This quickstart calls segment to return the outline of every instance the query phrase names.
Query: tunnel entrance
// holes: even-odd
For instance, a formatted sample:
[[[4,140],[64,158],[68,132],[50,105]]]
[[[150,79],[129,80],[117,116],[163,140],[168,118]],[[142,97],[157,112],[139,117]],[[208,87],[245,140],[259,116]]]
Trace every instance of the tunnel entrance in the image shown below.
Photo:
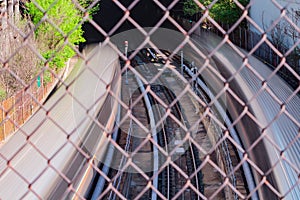
[[[107,33],[111,36],[119,33],[124,31],[136,28],[129,20],[125,20],[112,34],[111,30],[121,21],[124,16],[124,12],[114,1],[108,0],[102,0],[99,4],[99,9],[93,16],[93,20]],[[153,27],[164,17],[165,11],[160,8],[155,2],[151,1],[139,1],[130,11],[130,17],[142,27]],[[84,36],[87,42],[80,44],[81,48],[88,44],[97,43],[104,41],[105,36],[92,25],[88,23],[83,24]],[[178,30],[167,18],[160,27]],[[119,2],[127,9],[134,0],[120,0]],[[179,12],[181,5],[182,7],[181,1],[180,1],[172,8],[171,13]],[[163,6],[168,7],[172,2],[172,0],[166,0],[161,2]]]

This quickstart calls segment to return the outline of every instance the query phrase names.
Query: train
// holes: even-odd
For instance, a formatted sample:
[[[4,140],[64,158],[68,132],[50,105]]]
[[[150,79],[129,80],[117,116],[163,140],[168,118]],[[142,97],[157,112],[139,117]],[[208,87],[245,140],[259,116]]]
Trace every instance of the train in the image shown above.
[[[89,187],[93,180],[94,172],[105,153],[104,149],[106,149],[109,142],[107,136],[113,130],[118,108],[118,103],[116,98],[112,97],[112,94],[119,95],[121,86],[119,58],[117,54],[109,45],[98,45],[90,46],[85,50],[87,53],[86,59],[80,64],[75,66],[68,78],[61,84],[57,90],[21,128],[7,141],[0,148],[0,175],[1,173],[0,183],[1,187],[0,192],[0,199],[58,199],[67,198],[80,199],[84,198]],[[106,90],[109,86],[111,93]]]

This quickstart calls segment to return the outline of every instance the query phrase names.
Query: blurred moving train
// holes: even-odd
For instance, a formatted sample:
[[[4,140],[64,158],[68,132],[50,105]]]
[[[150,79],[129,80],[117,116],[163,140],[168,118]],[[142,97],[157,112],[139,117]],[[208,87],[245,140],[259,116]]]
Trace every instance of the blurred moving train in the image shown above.
[[[113,130],[118,105],[117,100],[111,96],[107,88],[117,96],[120,92],[120,69],[118,55],[111,47],[98,45],[88,49],[88,55],[86,61],[80,65],[76,66],[68,78],[39,110],[4,144],[0,148],[0,172],[1,176],[0,181],[0,199],[40,199],[82,198],[91,181],[93,173],[93,164],[96,169],[100,158],[105,153],[105,149],[108,142],[105,136]]]

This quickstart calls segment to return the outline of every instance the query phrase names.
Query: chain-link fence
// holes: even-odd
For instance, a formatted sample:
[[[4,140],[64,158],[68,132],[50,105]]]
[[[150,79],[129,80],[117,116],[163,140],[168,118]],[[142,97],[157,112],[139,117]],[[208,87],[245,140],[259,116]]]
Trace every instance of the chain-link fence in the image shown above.
[[[0,37],[0,60],[1,64],[0,83],[0,140],[0,199],[300,199],[300,149],[299,46],[300,40],[299,15],[300,5],[298,1],[218,0],[212,1],[194,0],[154,1],[128,0],[34,0],[30,1],[12,0],[1,0]]]

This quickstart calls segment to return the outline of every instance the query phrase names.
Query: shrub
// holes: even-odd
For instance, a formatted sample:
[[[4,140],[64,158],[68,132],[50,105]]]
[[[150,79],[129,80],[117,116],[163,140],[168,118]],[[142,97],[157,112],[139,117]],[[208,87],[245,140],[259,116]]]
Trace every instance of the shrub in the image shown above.
[[[231,24],[235,23],[240,17],[242,14],[243,10],[242,10],[238,7],[234,1],[230,0],[219,0],[209,9],[209,13],[212,18],[217,21],[222,23]],[[184,12],[184,14],[188,16],[192,16],[203,11],[202,10],[194,1],[195,0],[185,0],[183,8]],[[205,6],[210,6],[213,1],[214,0],[199,0],[200,4],[201,3]],[[249,0],[239,0],[240,3],[245,6],[249,3]]]
[[[1,101],[5,100],[7,95],[5,90],[2,88],[0,88],[0,101]]]
[[[84,42],[82,26],[81,26],[84,13],[81,12],[71,0],[59,0],[55,1],[51,0],[35,0],[36,3],[32,2],[27,3],[28,12],[33,22],[36,27],[36,36],[39,43],[39,49],[43,57],[49,61],[49,66],[55,69],[62,68],[67,60],[71,57],[75,55],[75,51],[71,48],[82,42]],[[40,7],[36,7],[37,3]]]

